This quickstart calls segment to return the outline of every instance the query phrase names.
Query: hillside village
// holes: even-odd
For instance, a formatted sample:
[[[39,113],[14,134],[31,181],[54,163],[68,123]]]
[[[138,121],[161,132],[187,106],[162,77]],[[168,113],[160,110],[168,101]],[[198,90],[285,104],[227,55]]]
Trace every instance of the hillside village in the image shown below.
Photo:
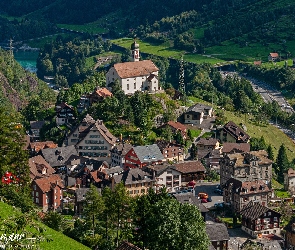
[[[152,189],[158,194],[164,188],[169,195],[181,203],[191,203],[199,209],[206,224],[206,230],[211,244],[209,249],[244,249],[248,246],[259,244],[262,249],[293,249],[295,245],[295,234],[293,221],[289,221],[286,227],[282,226],[283,213],[277,209],[282,204],[293,202],[293,196],[285,199],[276,196],[273,186],[272,161],[265,150],[250,151],[250,137],[247,133],[247,128],[230,121],[223,126],[216,124],[216,115],[214,106],[201,103],[184,106],[176,112],[176,119],[165,122],[159,116],[152,124],[160,130],[168,130],[180,136],[181,140],[158,140],[148,145],[135,145],[127,138],[117,137],[112,134],[103,120],[95,119],[86,112],[88,108],[106,98],[112,98],[112,85],[117,82],[126,95],[132,95],[137,91],[143,91],[153,94],[162,92],[158,82],[158,69],[151,60],[140,61],[139,45],[134,41],[131,46],[132,62],[116,63],[106,74],[106,88],[98,87],[91,93],[81,96],[77,109],[78,113],[85,114],[80,122],[75,124],[78,118],[74,107],[66,103],[59,103],[55,108],[57,125],[71,128],[60,147],[52,141],[40,141],[40,132],[46,121],[30,121],[29,141],[27,148],[30,155],[29,162],[32,199],[44,213],[51,211],[62,213],[72,213],[78,217],[82,217],[87,194],[93,184],[101,194],[106,186],[113,190],[122,182],[130,197],[145,195]],[[294,170],[290,169],[284,176],[284,189],[295,195]],[[116,249],[141,249],[128,242],[124,242]],[[8,172],[1,180],[5,183],[9,183],[10,176]],[[192,128],[201,132],[195,136],[189,135]],[[192,145],[186,146],[185,142],[191,139]],[[224,221],[224,217],[231,218],[232,222]],[[232,227],[237,227],[233,236]]]

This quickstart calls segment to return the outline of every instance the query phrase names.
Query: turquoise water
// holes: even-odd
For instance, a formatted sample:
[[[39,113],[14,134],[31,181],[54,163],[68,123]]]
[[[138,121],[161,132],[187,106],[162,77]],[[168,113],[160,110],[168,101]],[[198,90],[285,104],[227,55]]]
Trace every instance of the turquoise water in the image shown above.
[[[17,50],[19,51],[14,51],[14,57],[17,62],[25,69],[31,72],[35,72],[34,73],[37,71],[36,64],[39,51],[25,51]]]

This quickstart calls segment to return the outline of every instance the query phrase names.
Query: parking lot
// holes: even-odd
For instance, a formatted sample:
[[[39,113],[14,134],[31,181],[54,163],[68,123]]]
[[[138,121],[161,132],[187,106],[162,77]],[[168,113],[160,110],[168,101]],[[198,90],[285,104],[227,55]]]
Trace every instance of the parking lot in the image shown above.
[[[212,199],[212,202],[204,203],[203,204],[204,206],[208,208],[213,207],[215,203],[222,203],[223,201],[223,196],[214,192],[214,191],[219,183],[215,182],[216,183],[197,183],[197,185],[195,187],[195,194],[197,197],[199,193],[207,193],[209,197],[213,198]]]

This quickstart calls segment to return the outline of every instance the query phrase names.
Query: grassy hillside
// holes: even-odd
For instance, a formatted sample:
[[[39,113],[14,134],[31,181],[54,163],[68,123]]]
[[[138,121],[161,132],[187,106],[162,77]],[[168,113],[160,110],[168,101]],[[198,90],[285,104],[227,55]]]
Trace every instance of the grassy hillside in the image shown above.
[[[53,239],[53,241],[47,242],[46,241],[42,242],[40,246],[42,250],[85,250],[89,249],[89,248],[64,235],[63,234],[52,229],[46,226],[45,225],[46,230],[45,235],[52,239]],[[6,218],[12,215],[19,213],[18,211],[11,206],[5,203],[0,201],[0,206],[1,216],[2,218]]]

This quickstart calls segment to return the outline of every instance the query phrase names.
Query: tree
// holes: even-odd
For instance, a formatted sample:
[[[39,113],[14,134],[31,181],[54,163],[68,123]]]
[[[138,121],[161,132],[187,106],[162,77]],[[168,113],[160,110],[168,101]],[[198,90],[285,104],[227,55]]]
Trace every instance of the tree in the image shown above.
[[[276,173],[278,177],[278,181],[279,183],[283,183],[284,181],[284,174],[288,169],[290,165],[286,152],[286,148],[285,148],[284,144],[282,144],[279,149],[278,154],[275,165],[276,167]]]
[[[196,159],[197,155],[197,148],[195,144],[196,143],[192,143],[191,149],[190,153],[191,157],[192,160]]]
[[[268,145],[267,150],[268,154],[268,158],[271,160],[274,160],[274,154],[273,149],[271,145]]]
[[[44,224],[45,224],[51,228],[57,231],[62,231],[63,227],[65,222],[62,215],[60,213],[53,211],[49,211],[51,212],[46,213],[44,218],[43,219]]]

